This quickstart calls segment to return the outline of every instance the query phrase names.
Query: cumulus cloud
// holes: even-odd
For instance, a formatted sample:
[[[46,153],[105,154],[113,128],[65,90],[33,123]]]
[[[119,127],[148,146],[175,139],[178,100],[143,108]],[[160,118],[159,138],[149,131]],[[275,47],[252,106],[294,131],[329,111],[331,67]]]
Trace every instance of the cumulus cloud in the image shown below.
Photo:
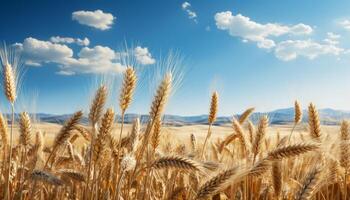
[[[53,43],[49,41],[44,41],[29,37],[30,38],[26,38],[21,46],[22,49],[25,57],[27,59],[27,63],[30,62],[34,63],[51,62],[55,62],[59,63],[66,58],[74,56],[73,55],[73,50],[67,46],[66,45]]]
[[[182,4],[182,8],[187,14],[189,19],[193,20],[196,24],[198,22],[197,20],[197,16],[196,12],[194,12],[191,8],[191,4],[189,2],[185,2],[183,3]]]
[[[344,19],[346,20],[343,20],[339,21],[339,24],[345,29],[350,31],[350,20]]]
[[[69,74],[80,73],[97,73],[114,72],[119,73],[117,72],[122,72],[125,68],[120,62],[118,54],[113,50],[108,47],[100,46],[96,46],[92,48],[86,47],[82,48],[78,54],[78,58],[66,58],[62,63],[61,70],[60,74],[64,74],[71,73]]]
[[[274,52],[276,57],[284,61],[288,61],[296,59],[298,57],[305,57],[309,59],[314,59],[319,56],[322,55],[340,55],[345,50],[332,44],[327,43],[323,44],[310,40],[288,40],[278,43],[277,45]]]
[[[134,52],[136,59],[140,64],[144,65],[148,65],[153,64],[155,63],[155,59],[151,57],[153,56],[151,54],[148,49],[148,48],[145,47],[143,48],[139,46],[137,46],[134,50]]]
[[[327,34],[327,38],[323,40],[325,43],[332,45],[337,45],[339,44],[339,40],[341,36],[332,32],[328,32]]]
[[[81,46],[88,46],[90,44],[90,40],[89,39],[85,37],[84,39],[76,38],[66,37],[54,36],[50,38],[50,41],[54,43],[63,43],[70,44],[74,43]]]
[[[96,29],[105,30],[110,29],[113,22],[116,18],[113,15],[109,13],[105,13],[101,10],[89,11],[85,11],[81,10],[83,11],[76,11],[72,13],[72,19],[77,21],[81,24],[96,28]]]
[[[72,75],[82,73],[121,73],[125,68],[121,61],[121,56],[125,55],[125,52],[118,52],[106,46],[83,47],[76,53],[64,43],[69,43],[73,41],[67,38],[58,40],[52,38],[48,41],[41,40],[30,37],[24,40],[23,43],[16,43],[12,45],[23,53],[23,58],[26,64],[32,66],[42,66],[48,63],[56,64],[59,68],[57,74],[64,75]],[[143,65],[147,65],[155,63],[155,60],[147,48],[138,46],[134,49],[134,53],[132,54],[139,63]],[[78,41],[75,38],[74,42]]]
[[[282,25],[275,23],[269,23],[263,24],[253,21],[248,17],[241,15],[242,14],[233,15],[231,11],[224,12],[220,12],[215,14],[214,18],[218,29],[227,31],[232,36],[237,37],[241,37],[243,40],[248,41],[256,42],[258,47],[261,48],[270,49],[276,46],[275,41],[271,38],[289,34],[292,35],[307,35],[312,33],[313,29],[309,26],[301,23],[296,25],[290,26]]]

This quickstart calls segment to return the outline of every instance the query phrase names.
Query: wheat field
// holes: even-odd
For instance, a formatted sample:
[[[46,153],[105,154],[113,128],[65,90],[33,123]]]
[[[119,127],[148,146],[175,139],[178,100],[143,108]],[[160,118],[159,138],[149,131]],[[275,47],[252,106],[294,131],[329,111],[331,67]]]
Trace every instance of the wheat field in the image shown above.
[[[214,92],[208,104],[208,125],[198,125],[178,127],[162,126],[162,118],[175,78],[170,72],[165,74],[156,91],[149,112],[149,120],[143,123],[137,118],[130,124],[124,124],[124,117],[133,101],[133,96],[137,83],[135,68],[129,67],[125,71],[120,93],[118,114],[114,109],[105,107],[108,96],[108,89],[106,85],[100,85],[94,96],[88,114],[78,110],[62,125],[33,123],[30,115],[26,112],[20,112],[19,119],[14,121],[14,108],[10,120],[0,114],[1,151],[0,199],[115,199],[120,200],[145,199],[277,199],[349,199],[348,171],[350,162],[349,135],[349,124],[344,120],[339,127],[335,126],[329,127],[321,126],[317,108],[311,102],[308,108],[308,113],[303,114],[300,104],[295,101],[295,122],[288,126],[270,126],[268,116],[261,116],[259,123],[253,124],[248,117],[254,112],[254,108],[249,108],[239,116],[233,118],[231,124],[224,126],[214,126],[220,106],[219,94]],[[13,109],[18,95],[18,75],[16,66],[2,51],[2,71],[4,94]],[[89,124],[81,124],[81,119],[84,115],[88,116]],[[303,115],[308,115],[308,123],[300,123]],[[122,119],[116,120],[117,113]]]

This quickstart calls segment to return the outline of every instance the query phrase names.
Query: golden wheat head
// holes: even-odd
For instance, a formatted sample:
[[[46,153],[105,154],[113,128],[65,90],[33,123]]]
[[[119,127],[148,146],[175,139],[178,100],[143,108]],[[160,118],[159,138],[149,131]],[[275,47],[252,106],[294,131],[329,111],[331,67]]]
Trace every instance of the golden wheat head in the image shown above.
[[[211,97],[210,112],[209,110],[208,122],[209,124],[213,124],[215,121],[217,116],[218,106],[218,93],[216,92],[214,92]]]
[[[132,67],[128,67],[125,71],[124,74],[124,78],[122,87],[120,95],[119,104],[122,113],[124,113],[131,103],[136,85],[137,78],[134,70]]]

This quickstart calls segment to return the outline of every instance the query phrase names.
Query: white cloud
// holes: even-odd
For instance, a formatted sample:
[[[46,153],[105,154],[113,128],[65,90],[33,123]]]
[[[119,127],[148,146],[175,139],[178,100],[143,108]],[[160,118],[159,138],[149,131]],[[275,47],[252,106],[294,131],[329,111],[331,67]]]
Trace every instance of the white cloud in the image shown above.
[[[182,8],[187,14],[189,19],[192,19],[195,23],[199,22],[197,20],[197,16],[196,12],[194,12],[191,8],[191,4],[189,2],[185,2],[182,4]]]
[[[338,34],[332,33],[334,32],[328,32],[327,35],[328,38],[333,39],[339,39],[341,36]]]
[[[155,59],[153,58],[152,57],[151,53],[147,50],[149,49],[145,47],[143,48],[139,46],[137,46],[134,50],[134,52],[136,59],[140,64],[144,65],[148,65],[153,64],[155,63]]]
[[[86,47],[82,48],[78,54],[78,58],[69,58],[65,59],[62,63],[61,69],[62,69],[64,73],[70,73],[74,72],[81,73],[97,73],[114,72],[118,73],[123,71],[125,67],[120,63],[119,57],[116,52],[108,47],[100,46],[96,46],[92,48]]]
[[[60,62],[64,59],[68,57],[72,57],[73,55],[73,50],[68,47],[68,46],[60,44],[53,43],[49,41],[43,41],[35,39],[35,38],[30,37],[25,39],[22,46],[24,55],[27,58],[32,62],[38,63],[45,62]]]
[[[188,2],[184,2],[182,5],[182,9],[184,9],[184,10],[190,7],[192,5]]]
[[[339,55],[344,52],[344,49],[343,49],[332,44],[326,44],[328,43],[323,44],[315,42],[311,40],[289,40],[278,43],[275,49],[275,56],[280,59],[284,61],[288,61],[296,59],[298,57],[305,57],[309,59],[314,59],[319,56],[322,55]]]
[[[125,68],[121,62],[121,56],[126,53],[116,51],[106,46],[102,46],[98,45],[93,47],[82,47],[78,53],[74,53],[72,49],[65,44],[55,43],[48,41],[39,40],[31,37],[25,39],[23,43],[16,43],[12,45],[23,53],[23,58],[27,65],[34,66],[43,66],[47,63],[52,63],[57,65],[60,69],[56,74],[67,75],[72,75],[82,73],[121,73]],[[147,65],[155,63],[155,60],[147,48],[138,46],[134,50],[134,54],[132,54],[140,64]]]
[[[292,26],[281,25],[276,23],[271,23],[261,24],[251,20],[249,17],[244,16],[240,14],[234,15],[229,11],[224,12],[220,12],[215,14],[214,18],[218,29],[228,31],[230,35],[236,37],[240,37],[244,40],[249,41],[256,42],[259,48],[263,48],[268,49],[275,47],[275,41],[270,37],[275,37],[288,34],[293,35],[307,35],[312,33],[313,29],[309,26],[301,23],[296,25]]]
[[[350,20],[344,19],[346,20],[342,20],[338,22],[343,28],[350,31]]]
[[[67,76],[75,75],[76,73],[72,71],[68,71],[62,70],[55,73],[57,74]]]
[[[323,40],[325,43],[332,45],[337,45],[339,44],[339,40],[341,36],[332,32],[328,32],[327,34],[327,38]]]
[[[112,14],[108,13],[105,13],[101,10],[97,10],[93,11],[76,11],[72,13],[72,19],[77,21],[81,24],[96,28],[96,29],[105,30],[110,29],[113,22],[116,18]]]
[[[81,46],[88,46],[90,44],[90,40],[89,39],[85,37],[84,39],[77,38],[65,37],[55,36],[50,38],[50,41],[54,43],[63,43],[70,44],[74,43]]]

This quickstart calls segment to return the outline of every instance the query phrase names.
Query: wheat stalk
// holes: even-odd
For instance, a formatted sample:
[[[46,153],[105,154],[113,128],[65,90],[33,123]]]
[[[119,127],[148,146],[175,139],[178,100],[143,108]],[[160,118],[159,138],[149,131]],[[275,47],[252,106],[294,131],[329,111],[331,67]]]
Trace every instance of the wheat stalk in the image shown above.
[[[253,160],[253,164],[254,162],[256,157],[260,151],[261,145],[261,144],[266,133],[266,129],[268,125],[268,117],[266,116],[262,116],[260,120],[256,134],[253,145],[252,146]]]
[[[298,101],[295,101],[295,108],[294,123],[296,124],[300,123],[302,119],[302,110],[300,105]]]
[[[218,108],[218,93],[216,92],[214,92],[211,97],[210,110],[209,109],[208,123],[209,125],[208,130],[203,146],[201,153],[201,157],[203,157],[206,144],[211,135],[211,127],[215,121],[217,116]]]
[[[235,132],[237,134],[242,147],[246,155],[249,155],[249,151],[251,148],[251,144],[248,142],[249,140],[243,130],[243,129],[238,121],[234,118],[233,119],[232,125]]]
[[[308,111],[309,117],[309,128],[310,134],[312,138],[318,141],[320,140],[321,134],[320,124],[318,112],[315,106],[311,103],[310,103]]]
[[[136,85],[137,78],[134,70],[132,67],[128,67],[125,71],[124,74],[124,78],[122,87],[120,95],[119,104],[122,114],[123,114],[130,105],[133,97],[133,95]]]
[[[99,88],[96,92],[95,96],[90,107],[89,118],[90,122],[92,125],[93,126],[98,123],[102,115],[103,110],[105,103],[107,99],[107,90],[106,86],[103,85],[99,87]]]

